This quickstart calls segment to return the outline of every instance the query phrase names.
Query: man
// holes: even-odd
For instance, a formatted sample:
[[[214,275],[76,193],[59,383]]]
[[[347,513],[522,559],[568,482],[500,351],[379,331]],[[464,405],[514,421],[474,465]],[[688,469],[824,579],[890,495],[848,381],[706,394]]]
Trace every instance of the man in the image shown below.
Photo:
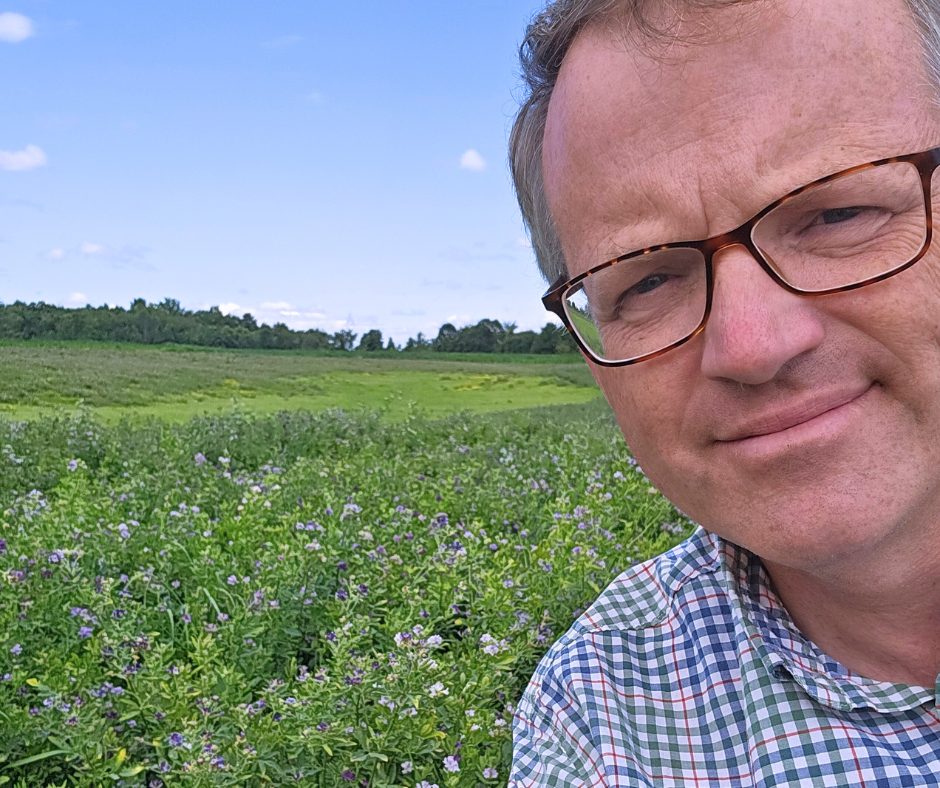
[[[529,92],[513,130],[511,158],[519,198],[543,272],[554,285],[545,300],[573,331],[640,465],[659,489],[702,527],[677,549],[622,574],[542,660],[517,711],[511,786],[921,786],[940,785],[940,240],[931,244],[931,211],[940,210],[940,152],[940,3],[935,0],[558,0],[532,23],[522,52]]]

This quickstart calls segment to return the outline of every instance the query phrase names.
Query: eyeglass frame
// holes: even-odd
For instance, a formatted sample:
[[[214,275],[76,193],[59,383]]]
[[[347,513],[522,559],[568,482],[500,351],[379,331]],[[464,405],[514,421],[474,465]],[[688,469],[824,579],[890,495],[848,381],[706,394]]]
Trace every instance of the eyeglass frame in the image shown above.
[[[940,165],[940,146],[922,152],[885,158],[848,168],[813,181],[792,191],[768,205],[751,218],[735,229],[703,240],[667,243],[630,252],[600,264],[570,279],[564,272],[541,298],[544,307],[559,318],[581,351],[599,366],[614,367],[628,366],[657,357],[688,342],[704,330],[711,311],[714,291],[713,256],[718,252],[732,246],[743,246],[773,281],[789,293],[807,297],[823,296],[857,289],[889,278],[911,267],[928,252],[932,238],[932,176]],[[752,237],[753,227],[767,214],[793,198],[819,185],[865,170],[893,163],[909,163],[914,165],[920,176],[923,189],[926,231],[923,246],[912,259],[892,270],[849,285],[815,291],[802,290],[790,284],[772,266],[754,243]],[[585,343],[573,327],[565,309],[564,300],[569,290],[592,275],[625,261],[667,249],[694,249],[704,257],[706,272],[706,302],[703,316],[698,326],[686,337],[659,350],[626,359],[614,360],[602,359]]]

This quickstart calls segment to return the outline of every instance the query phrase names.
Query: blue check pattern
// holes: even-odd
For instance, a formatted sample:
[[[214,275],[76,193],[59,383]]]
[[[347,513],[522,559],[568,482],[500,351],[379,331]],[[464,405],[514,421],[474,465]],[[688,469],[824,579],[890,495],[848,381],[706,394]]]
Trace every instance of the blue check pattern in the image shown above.
[[[758,557],[700,528],[677,548],[621,574],[542,659],[525,692],[514,719],[514,758],[509,782],[510,788],[693,787],[859,786],[901,788],[940,785],[940,689],[874,681],[853,673],[824,654],[799,632],[776,595]]]

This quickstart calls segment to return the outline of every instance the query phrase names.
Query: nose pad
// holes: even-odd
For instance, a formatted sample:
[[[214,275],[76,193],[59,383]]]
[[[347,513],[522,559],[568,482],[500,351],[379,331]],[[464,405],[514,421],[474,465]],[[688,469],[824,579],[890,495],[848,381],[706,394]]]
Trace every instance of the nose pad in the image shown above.
[[[743,244],[738,243],[718,250],[713,255],[713,293],[710,315],[704,330],[704,346],[701,371],[708,377],[732,380],[743,384],[758,385],[773,379],[784,365],[796,357],[819,345],[825,333],[809,300],[786,291],[763,267],[759,259]]]

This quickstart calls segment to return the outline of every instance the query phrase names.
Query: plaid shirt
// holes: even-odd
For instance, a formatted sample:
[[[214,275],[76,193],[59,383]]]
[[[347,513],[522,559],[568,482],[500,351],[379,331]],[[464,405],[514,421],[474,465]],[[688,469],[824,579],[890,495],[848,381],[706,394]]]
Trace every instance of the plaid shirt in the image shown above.
[[[760,559],[700,528],[681,546],[621,574],[542,659],[520,703],[514,723],[514,758],[509,782],[510,788],[667,786],[940,786],[940,681],[935,691],[915,686],[874,681],[853,673],[824,654],[799,632],[774,592]]]

